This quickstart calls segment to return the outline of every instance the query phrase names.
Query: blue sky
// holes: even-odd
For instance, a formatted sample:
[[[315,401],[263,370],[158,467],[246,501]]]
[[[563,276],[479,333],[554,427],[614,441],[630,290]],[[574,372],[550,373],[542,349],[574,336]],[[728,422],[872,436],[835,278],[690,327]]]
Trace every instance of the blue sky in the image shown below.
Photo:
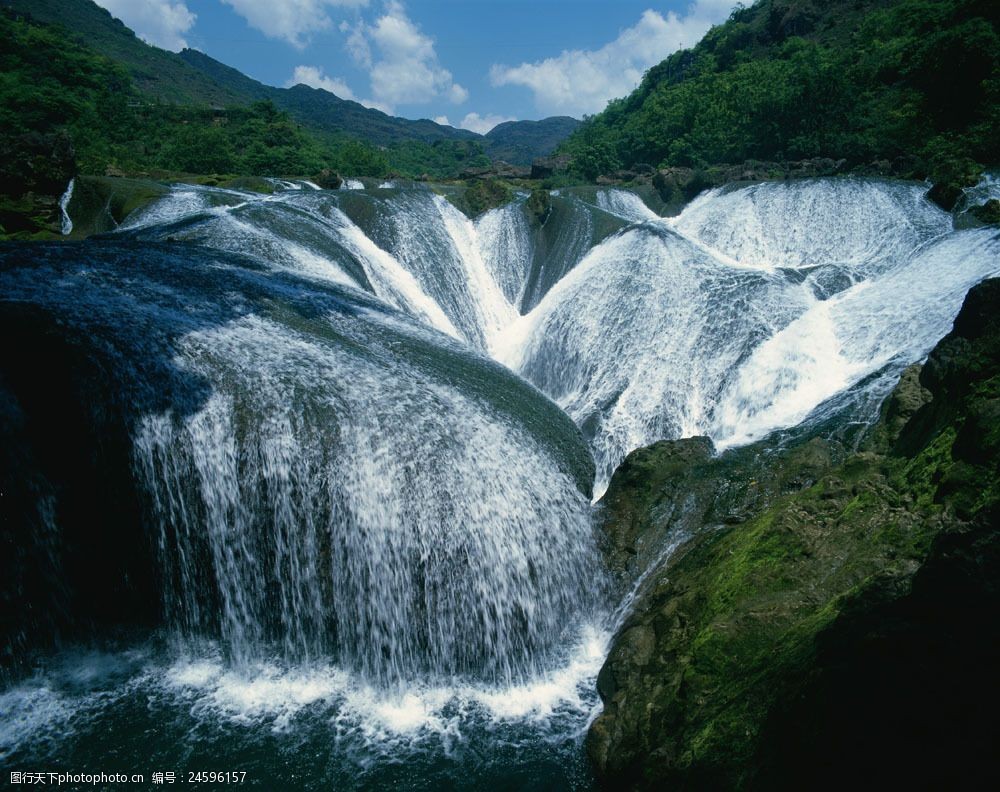
[[[149,42],[170,50],[193,47],[269,85],[286,86],[301,82],[406,118],[429,118],[483,132],[503,120],[540,118],[552,115],[581,115],[600,111],[609,99],[629,93],[645,70],[679,48],[693,45],[710,26],[726,19],[737,0],[673,0],[669,2],[618,0],[299,0],[96,0]]]

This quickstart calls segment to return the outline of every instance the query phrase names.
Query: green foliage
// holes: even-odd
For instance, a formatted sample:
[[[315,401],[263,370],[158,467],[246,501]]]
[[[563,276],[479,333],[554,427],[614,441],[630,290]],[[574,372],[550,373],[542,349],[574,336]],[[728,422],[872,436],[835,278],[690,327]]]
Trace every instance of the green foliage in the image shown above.
[[[549,190],[542,188],[536,188],[531,193],[527,202],[527,209],[530,215],[541,225],[545,223],[551,211],[551,201]]]
[[[904,175],[965,171],[976,164],[1000,162],[1000,148],[995,131],[1000,117],[1000,43],[997,5],[983,0],[897,0],[888,4],[873,0],[789,3],[785,0],[761,0],[751,8],[736,10],[728,22],[711,30],[693,50],[679,52],[651,69],[633,95],[610,102],[602,113],[587,120],[560,149],[575,156],[575,168],[586,178],[636,164],[695,167],[748,160],[795,160],[823,156],[860,164],[878,160],[897,160],[896,170]]]
[[[470,217],[476,217],[493,208],[507,204],[513,199],[513,193],[511,189],[505,182],[495,179],[481,179],[473,181],[461,195],[457,201],[458,206]]]
[[[419,140],[407,140],[390,145],[385,152],[392,171],[417,177],[425,175],[435,178],[452,178],[466,168],[485,168],[491,164],[478,141],[466,140],[440,140],[430,143]]]

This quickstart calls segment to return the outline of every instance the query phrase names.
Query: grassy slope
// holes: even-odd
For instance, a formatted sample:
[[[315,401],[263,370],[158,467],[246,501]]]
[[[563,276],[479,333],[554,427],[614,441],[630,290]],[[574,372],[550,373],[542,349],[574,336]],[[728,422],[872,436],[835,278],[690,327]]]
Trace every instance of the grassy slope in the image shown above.
[[[845,788],[862,783],[967,788],[1000,771],[993,747],[998,733],[993,716],[1000,694],[994,671],[1000,656],[1000,541],[1000,321],[1000,281],[990,281],[972,290],[952,333],[938,345],[921,374],[922,389],[910,378],[889,402],[869,445],[797,492],[758,505],[735,526],[712,522],[654,576],[619,635],[598,682],[606,707],[590,731],[588,748],[604,776],[637,788]],[[607,526],[613,538],[642,510],[654,525],[668,512],[647,484],[658,465],[646,455],[646,472],[612,484]],[[727,480],[722,459],[717,470],[707,463],[698,474],[709,489]],[[668,469],[677,454],[668,454],[658,491],[686,472]],[[796,461],[778,460],[795,474]]]

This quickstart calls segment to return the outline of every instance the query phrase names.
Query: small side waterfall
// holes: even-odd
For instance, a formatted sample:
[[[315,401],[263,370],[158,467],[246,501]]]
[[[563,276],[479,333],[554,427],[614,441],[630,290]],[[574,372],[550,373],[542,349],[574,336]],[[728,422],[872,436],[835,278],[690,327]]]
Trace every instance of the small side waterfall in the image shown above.
[[[68,208],[73,195],[75,184],[75,178],[71,178],[66,189],[60,198],[59,204],[61,215],[61,235],[66,236],[71,234],[73,230],[73,222],[68,212]]]

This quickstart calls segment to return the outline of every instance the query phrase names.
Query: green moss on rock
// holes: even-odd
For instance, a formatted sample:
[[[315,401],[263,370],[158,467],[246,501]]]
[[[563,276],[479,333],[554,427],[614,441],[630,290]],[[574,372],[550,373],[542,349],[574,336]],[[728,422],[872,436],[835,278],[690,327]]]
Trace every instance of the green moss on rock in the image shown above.
[[[648,577],[632,614],[621,628],[597,683],[606,708],[591,727],[586,746],[601,776],[617,788],[731,789],[846,788],[862,784],[969,788],[997,774],[995,708],[1000,696],[995,670],[1000,659],[1000,485],[997,386],[1000,364],[1000,281],[988,281],[971,291],[950,335],[937,346],[920,375],[908,370],[862,450],[833,465],[808,487],[769,486],[767,497],[749,498],[750,484],[731,490],[741,464],[728,457],[706,458],[701,440],[657,445],[631,455],[612,481],[604,506],[612,564],[620,537],[640,536],[652,548],[671,542],[670,508],[695,492],[694,536]],[[774,483],[798,469],[791,449],[759,469]],[[735,526],[718,520],[719,508],[741,503],[751,516]]]
[[[491,178],[472,180],[469,185],[462,193],[448,197],[456,206],[471,218],[475,218],[489,210],[506,204],[513,200],[514,194],[509,185],[502,180]]]

